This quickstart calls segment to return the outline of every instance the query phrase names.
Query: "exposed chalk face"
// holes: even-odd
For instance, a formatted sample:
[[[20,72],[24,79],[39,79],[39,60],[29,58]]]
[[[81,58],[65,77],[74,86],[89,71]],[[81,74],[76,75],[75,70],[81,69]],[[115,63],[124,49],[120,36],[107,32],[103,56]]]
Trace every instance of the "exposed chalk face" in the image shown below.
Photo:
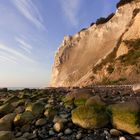
[[[140,83],[136,84],[134,84],[132,88],[134,92],[140,92]]]
[[[140,38],[140,30],[139,26],[140,22],[140,13],[138,9],[140,9],[140,1],[138,0],[127,4],[123,5],[117,9],[115,14],[110,20],[105,23],[92,26],[86,29],[82,30],[78,33],[72,36],[68,36],[64,37],[64,40],[60,46],[55,56],[54,64],[52,68],[52,73],[51,77],[50,86],[54,87],[58,87],[81,86],[85,86],[90,85],[90,79],[95,79],[93,83],[91,80],[91,84],[95,83],[99,83],[105,77],[109,77],[116,81],[119,79],[122,79],[122,77],[126,77],[127,81],[131,81],[133,83],[139,82],[139,75],[135,76],[134,68],[128,67],[127,70],[122,71],[124,67],[120,64],[120,68],[116,68],[116,72],[110,76],[111,75],[107,75],[106,69],[102,71],[95,75],[93,70],[97,65],[102,63],[117,47],[118,50],[116,54],[112,57],[117,58],[128,53],[129,49],[123,43],[123,41],[128,40],[133,40]],[[111,58],[108,63],[112,62],[113,58]],[[121,69],[120,71],[117,69]],[[124,83],[127,84],[129,83]]]

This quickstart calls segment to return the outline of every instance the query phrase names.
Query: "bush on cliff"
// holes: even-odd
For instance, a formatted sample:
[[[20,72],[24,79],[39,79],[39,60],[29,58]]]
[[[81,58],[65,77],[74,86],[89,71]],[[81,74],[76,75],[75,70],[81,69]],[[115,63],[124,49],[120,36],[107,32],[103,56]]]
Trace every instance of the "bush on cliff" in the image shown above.
[[[128,48],[129,49],[128,53],[119,57],[119,59],[121,62],[122,63],[126,65],[134,65],[139,61],[140,55],[140,39],[133,39],[131,40],[125,40],[123,41]]]
[[[117,4],[117,8],[119,8],[119,7],[131,2],[135,0],[120,0],[119,4],[118,2]]]
[[[102,17],[98,19],[97,18],[96,25],[103,24],[109,21],[114,15],[114,13],[112,13],[106,18]]]

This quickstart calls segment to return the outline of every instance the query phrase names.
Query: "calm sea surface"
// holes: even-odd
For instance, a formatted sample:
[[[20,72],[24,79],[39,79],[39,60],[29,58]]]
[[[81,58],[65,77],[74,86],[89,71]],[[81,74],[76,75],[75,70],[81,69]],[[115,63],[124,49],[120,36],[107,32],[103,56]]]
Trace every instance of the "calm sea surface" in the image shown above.
[[[33,89],[38,89],[40,87],[8,87],[9,90],[21,90],[26,88]]]

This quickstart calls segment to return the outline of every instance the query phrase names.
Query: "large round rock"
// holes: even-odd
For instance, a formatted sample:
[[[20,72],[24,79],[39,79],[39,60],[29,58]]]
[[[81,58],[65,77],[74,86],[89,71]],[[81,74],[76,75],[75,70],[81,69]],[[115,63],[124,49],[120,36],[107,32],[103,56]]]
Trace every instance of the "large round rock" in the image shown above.
[[[11,103],[16,102],[20,99],[16,96],[11,96],[13,97],[9,97],[5,102],[6,103]]]
[[[88,106],[82,105],[84,106],[80,106],[73,110],[72,113],[72,119],[73,123],[78,125],[86,129],[91,129],[100,128],[106,126],[108,124],[109,120],[108,114],[106,112],[105,108],[101,106]]]
[[[138,84],[134,84],[132,88],[132,90],[136,93],[140,93],[140,83]]]
[[[8,103],[5,104],[1,106],[0,107],[0,116],[2,116],[12,112],[14,109],[12,105]]]
[[[44,104],[39,102],[34,102],[36,103],[28,103],[26,109],[24,110],[29,111],[31,111],[33,115],[38,116],[42,114],[44,110]]]
[[[11,131],[0,131],[0,140],[12,140],[13,136]]]
[[[75,104],[77,106],[84,105],[87,99],[88,99],[93,96],[92,93],[92,91],[88,89],[77,89],[67,94],[63,101],[64,101],[64,102],[67,106],[69,104],[70,105]]]
[[[34,114],[33,116],[32,112],[28,111],[25,111],[25,112],[21,114],[17,114],[14,119],[14,124],[17,125],[21,125],[31,122],[34,118]]]
[[[112,114],[112,122],[114,127],[121,130],[125,131],[131,134],[133,134],[140,133],[140,108],[139,104],[136,103],[138,102],[125,102],[127,103],[122,103],[114,105],[111,106]]]
[[[0,119],[0,131],[11,131],[12,124],[14,119],[16,115],[15,113],[11,113],[6,115]]]
[[[106,105],[97,94],[96,96],[94,96],[88,99],[85,104],[89,106],[99,105],[104,106]]]

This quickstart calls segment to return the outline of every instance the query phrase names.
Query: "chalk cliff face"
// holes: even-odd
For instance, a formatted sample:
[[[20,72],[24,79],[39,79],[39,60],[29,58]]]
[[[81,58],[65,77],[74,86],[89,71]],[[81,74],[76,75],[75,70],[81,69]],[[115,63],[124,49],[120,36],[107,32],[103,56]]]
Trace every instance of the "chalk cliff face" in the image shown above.
[[[73,36],[65,36],[63,41],[55,56],[55,61],[53,66],[52,73],[51,86],[84,86],[94,84],[127,83],[140,82],[140,66],[140,0],[130,0],[127,3],[126,0],[122,0],[119,4],[115,14],[110,15],[107,19],[103,19],[97,20],[96,24],[92,24],[89,28],[83,29],[79,32]],[[125,3],[121,5],[121,2]]]

